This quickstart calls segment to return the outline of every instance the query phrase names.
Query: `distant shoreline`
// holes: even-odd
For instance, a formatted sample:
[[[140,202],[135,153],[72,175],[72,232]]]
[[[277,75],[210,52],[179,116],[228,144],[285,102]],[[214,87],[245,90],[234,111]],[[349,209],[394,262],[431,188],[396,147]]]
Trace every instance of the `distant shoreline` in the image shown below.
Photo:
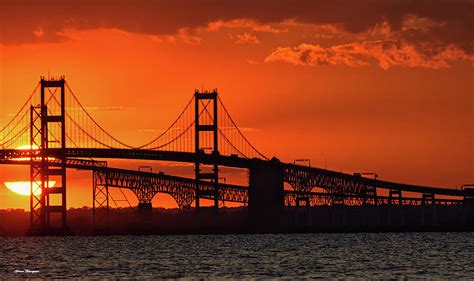
[[[344,206],[335,206],[331,207],[312,207],[310,214],[306,208],[285,208],[280,217],[280,222],[276,224],[266,224],[249,220],[247,207],[221,208],[217,215],[212,208],[202,210],[198,213],[193,209],[186,210],[154,208],[148,216],[139,215],[136,208],[110,209],[108,217],[108,225],[104,210],[97,210],[96,226],[93,225],[92,209],[87,207],[76,209],[72,208],[68,210],[68,223],[70,227],[70,235],[86,236],[97,235],[162,235],[229,234],[278,233],[338,233],[379,232],[459,232],[474,231],[474,220],[472,211],[468,212],[462,206],[423,207],[403,206],[405,207],[369,206],[356,207]],[[0,237],[10,237],[27,236],[29,229],[29,212],[22,209],[0,210]],[[50,233],[57,236],[62,233]]]

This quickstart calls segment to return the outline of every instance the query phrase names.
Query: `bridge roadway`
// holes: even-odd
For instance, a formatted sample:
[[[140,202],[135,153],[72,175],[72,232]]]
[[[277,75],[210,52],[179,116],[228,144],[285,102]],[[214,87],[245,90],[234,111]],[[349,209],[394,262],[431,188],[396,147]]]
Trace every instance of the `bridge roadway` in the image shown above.
[[[107,161],[99,161],[91,160],[66,158],[66,167],[71,169],[90,170],[94,172],[94,184],[97,186],[104,186],[131,189],[140,201],[149,203],[157,193],[165,193],[171,195],[176,201],[180,207],[190,207],[195,197],[195,179],[173,176],[162,173],[154,173],[107,167]],[[248,193],[249,189],[247,186],[243,186],[220,183],[218,184],[220,200],[228,202],[248,203]],[[214,184],[208,181],[200,181],[200,197],[206,199],[213,199]],[[0,164],[19,165],[30,165],[32,161],[25,157],[14,159],[0,159]],[[63,164],[57,159],[51,157],[46,160],[49,166],[58,167]],[[40,161],[33,158],[34,163]]]
[[[468,190],[458,190],[454,188],[443,188],[413,185],[372,179],[357,176],[350,174],[323,169],[292,164],[288,163],[282,163],[275,159],[269,160],[253,159],[238,157],[234,155],[230,156],[200,153],[150,150],[117,149],[83,148],[66,148],[65,155],[71,161],[75,158],[131,159],[142,160],[158,160],[163,161],[186,162],[194,163],[198,156],[200,163],[211,164],[216,163],[221,166],[250,169],[253,167],[270,163],[277,163],[283,169],[285,181],[289,183],[298,191],[310,192],[315,187],[320,187],[330,192],[359,195],[368,187],[374,187],[399,191],[404,191],[427,194],[443,195],[463,197],[473,197],[472,191]],[[0,150],[0,163],[11,164],[29,163],[29,161],[19,161],[14,159],[30,159],[30,157],[39,157],[39,151],[37,151],[11,149],[7,150]],[[69,165],[70,168],[94,170],[99,166],[101,161],[92,161],[89,163],[77,163]],[[54,158],[59,157],[62,153],[61,149],[45,149],[44,152],[46,157]],[[83,160],[75,159],[75,161],[91,161],[89,160]]]
[[[95,173],[94,180],[95,186],[105,186],[130,189],[134,192],[140,202],[150,202],[153,197],[158,193],[165,193],[171,195],[175,200],[180,208],[185,207],[190,207],[195,198],[195,180],[189,178],[167,175],[163,173],[153,173],[107,167],[107,161],[99,161],[79,159],[67,159],[66,164],[67,168],[84,170],[90,170]],[[285,190],[284,193],[285,206],[296,206],[297,197],[308,196],[311,206],[333,204],[333,198],[344,198],[348,203],[352,200],[360,203],[363,199],[370,200],[377,200],[376,204],[388,205],[398,200],[385,196],[377,196],[373,198],[363,198],[359,195],[341,194],[335,194],[327,192],[303,192],[299,191]],[[249,200],[249,188],[245,186],[234,185],[219,183],[219,197],[221,201],[241,203],[247,204]],[[213,187],[212,183],[205,181],[200,181],[201,194],[201,198],[206,198],[212,200],[212,195]],[[419,205],[426,204],[422,198],[403,197],[398,204],[409,205]],[[0,160],[0,164],[21,165],[29,165],[32,161],[23,159],[16,160]],[[463,200],[449,199],[434,199],[431,203],[440,204],[460,204]],[[49,166],[58,166],[62,165],[57,159],[51,158],[47,160]]]

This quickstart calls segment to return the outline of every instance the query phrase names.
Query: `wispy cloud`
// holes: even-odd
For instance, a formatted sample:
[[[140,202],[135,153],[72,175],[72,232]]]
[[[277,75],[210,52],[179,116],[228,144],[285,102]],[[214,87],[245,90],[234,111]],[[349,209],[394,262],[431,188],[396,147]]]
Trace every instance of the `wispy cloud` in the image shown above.
[[[167,130],[170,132],[178,131],[179,132],[190,129],[187,127],[173,127],[169,129],[159,129],[150,128],[142,129],[138,129],[137,132],[150,133],[159,133],[163,132]]]
[[[161,129],[160,129],[138,129],[137,132],[142,133],[160,133],[165,131]]]
[[[260,62],[256,60],[252,59],[248,59],[245,61],[249,64],[254,65],[260,64]]]
[[[191,45],[198,45],[202,43],[203,39],[195,34],[197,32],[193,32],[186,28],[182,28],[180,29],[179,29],[176,35],[151,35],[150,37],[152,41],[162,44],[163,43],[168,43],[175,44],[179,42],[180,42]]]
[[[115,106],[105,106],[103,107],[85,107],[86,110],[91,111],[120,111],[135,110],[135,108],[133,107]],[[78,110],[78,108],[74,108],[77,110]],[[75,110],[72,108],[71,108],[71,109]]]
[[[386,70],[394,66],[411,67],[417,67],[434,69],[449,68],[452,62],[459,61],[465,61],[474,63],[474,55],[469,55],[461,49],[452,44],[445,46],[435,46],[428,44],[417,44],[394,40],[381,40],[379,41],[365,41],[327,47],[322,47],[319,45],[306,44],[304,43],[294,47],[281,47],[277,48],[265,58],[265,62],[270,62],[281,61],[297,65],[311,66],[326,65],[344,65],[354,67],[370,65],[372,61],[376,61],[379,67]]]
[[[234,42],[237,44],[260,44],[260,42],[256,36],[248,33],[244,33],[242,34],[238,34],[234,37],[235,36],[230,37],[233,38]]]
[[[236,19],[232,20],[227,21],[221,20],[208,23],[208,24],[205,30],[210,31],[216,31],[224,29],[245,29],[250,30],[255,32],[268,33],[283,33],[289,31],[286,29],[281,29],[273,27],[268,24],[263,24],[251,19]]]
[[[261,131],[261,129],[249,127],[239,127],[239,130],[242,132],[257,132]],[[223,131],[232,131],[236,130],[236,128],[232,126],[233,127],[221,127],[219,128]]]

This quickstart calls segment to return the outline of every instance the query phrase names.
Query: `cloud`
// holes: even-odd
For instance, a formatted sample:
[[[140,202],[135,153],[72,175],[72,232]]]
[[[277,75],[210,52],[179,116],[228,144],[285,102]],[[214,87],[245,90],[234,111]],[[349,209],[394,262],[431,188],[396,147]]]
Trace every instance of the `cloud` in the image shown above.
[[[210,31],[217,31],[225,28],[230,29],[249,29],[255,32],[268,33],[283,33],[289,31],[286,29],[281,29],[275,28],[267,24],[262,24],[254,20],[250,19],[236,19],[232,20],[226,21],[221,20],[209,23],[205,29],[205,30]]]
[[[387,40],[385,41],[366,41],[342,45],[338,45],[324,48],[318,45],[305,44],[301,44],[295,47],[281,47],[274,50],[270,55],[266,57],[265,62],[284,61],[296,65],[316,66],[317,65],[344,65],[353,67],[369,65],[371,61],[375,60],[382,69],[388,69],[393,66],[414,67],[419,67],[437,69],[450,67],[450,62],[460,60],[474,62],[474,55],[468,55],[462,50],[453,45],[435,48],[432,46],[419,47],[409,43],[404,43],[397,41]]]
[[[237,44],[260,44],[260,43],[257,37],[254,35],[248,33],[244,33],[242,34],[236,34],[234,42]]]
[[[151,40],[157,43],[170,43],[174,44],[179,41],[180,41],[186,44],[193,45],[198,45],[202,43],[202,38],[193,34],[186,28],[183,28],[177,31],[179,32],[175,35],[152,35],[150,36]]]
[[[162,133],[168,130],[171,132],[173,131],[177,131],[179,132],[189,129],[186,127],[174,127],[170,129],[137,129],[137,132],[144,133]]]
[[[194,35],[186,28],[179,29],[177,37],[183,42],[187,44],[193,45],[197,45],[201,44],[202,40],[203,39],[199,37]]]
[[[91,111],[120,111],[135,110],[135,108],[133,107],[115,106],[106,106],[104,107],[85,107],[86,110]],[[72,110],[76,109],[77,110],[81,110],[78,108],[71,108]]]
[[[363,61],[343,52],[338,52],[333,48],[324,48],[317,45],[305,44],[303,43],[296,47],[282,47],[278,48],[265,58],[265,62],[284,61],[296,65],[305,65],[309,66],[320,65],[334,65],[343,64],[351,66],[358,66],[367,64]]]
[[[248,64],[255,65],[260,64],[260,62],[256,60],[251,59],[247,59],[246,61]]]
[[[211,27],[217,29],[229,26],[246,25],[254,32],[280,32],[272,24],[293,20],[300,23],[317,25],[338,24],[347,32],[355,34],[364,32],[385,21],[392,31],[400,31],[404,28],[412,40],[416,41],[419,36],[444,45],[454,45],[468,54],[474,53],[474,32],[472,12],[474,5],[473,0],[440,0],[436,1],[424,0],[386,0],[382,1],[366,0],[355,1],[351,0],[334,1],[330,0],[259,0],[225,1],[203,0],[121,0],[117,1],[103,0],[71,0],[67,1],[53,0],[38,1],[34,0],[6,0],[0,2],[0,42],[4,44],[13,44],[62,41],[68,38],[64,31],[68,29],[84,30],[102,28],[114,28],[128,32],[154,36],[169,35],[179,35],[180,29],[189,31],[182,37],[190,43],[198,43],[199,39],[192,37],[195,30]],[[413,16],[435,24],[416,29],[411,28],[407,19]],[[424,22],[417,22],[419,26]]]
[[[239,130],[242,132],[260,132],[261,130],[261,129],[249,127],[239,127]],[[220,127],[220,128],[223,132],[234,131],[236,130],[235,127],[231,126],[229,127]]]
[[[42,27],[38,27],[37,29],[33,30],[33,33],[36,38],[42,38],[44,35],[44,31]]]
[[[166,130],[162,129],[137,129],[137,132],[144,133],[160,133]]]
[[[239,127],[240,131],[245,132],[260,132],[261,130],[262,129],[247,127]]]
[[[165,43],[171,43],[175,44],[176,42],[176,36],[172,35],[151,35],[150,38],[152,41],[160,44]]]

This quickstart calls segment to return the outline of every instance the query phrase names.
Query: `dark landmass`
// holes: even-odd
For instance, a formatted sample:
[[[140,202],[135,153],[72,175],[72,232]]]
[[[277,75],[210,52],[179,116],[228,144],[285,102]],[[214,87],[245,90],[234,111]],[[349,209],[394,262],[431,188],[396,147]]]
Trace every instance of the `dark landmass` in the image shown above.
[[[227,208],[221,208],[217,214],[213,208],[202,208],[198,213],[194,208],[184,210],[155,208],[149,213],[139,213],[136,208],[130,208],[110,209],[107,217],[105,209],[97,209],[95,224],[92,213],[92,208],[68,209],[68,224],[72,235],[121,235],[166,234],[257,233],[273,232],[284,233],[332,232],[380,232],[395,231],[399,232],[418,231],[474,231],[474,218],[471,204],[455,206],[403,206],[366,206],[352,207],[348,206],[284,208],[278,223],[269,224],[267,220],[255,221],[249,218],[247,207]],[[0,236],[24,236],[28,234],[30,217],[28,212],[21,209],[0,210]]]

